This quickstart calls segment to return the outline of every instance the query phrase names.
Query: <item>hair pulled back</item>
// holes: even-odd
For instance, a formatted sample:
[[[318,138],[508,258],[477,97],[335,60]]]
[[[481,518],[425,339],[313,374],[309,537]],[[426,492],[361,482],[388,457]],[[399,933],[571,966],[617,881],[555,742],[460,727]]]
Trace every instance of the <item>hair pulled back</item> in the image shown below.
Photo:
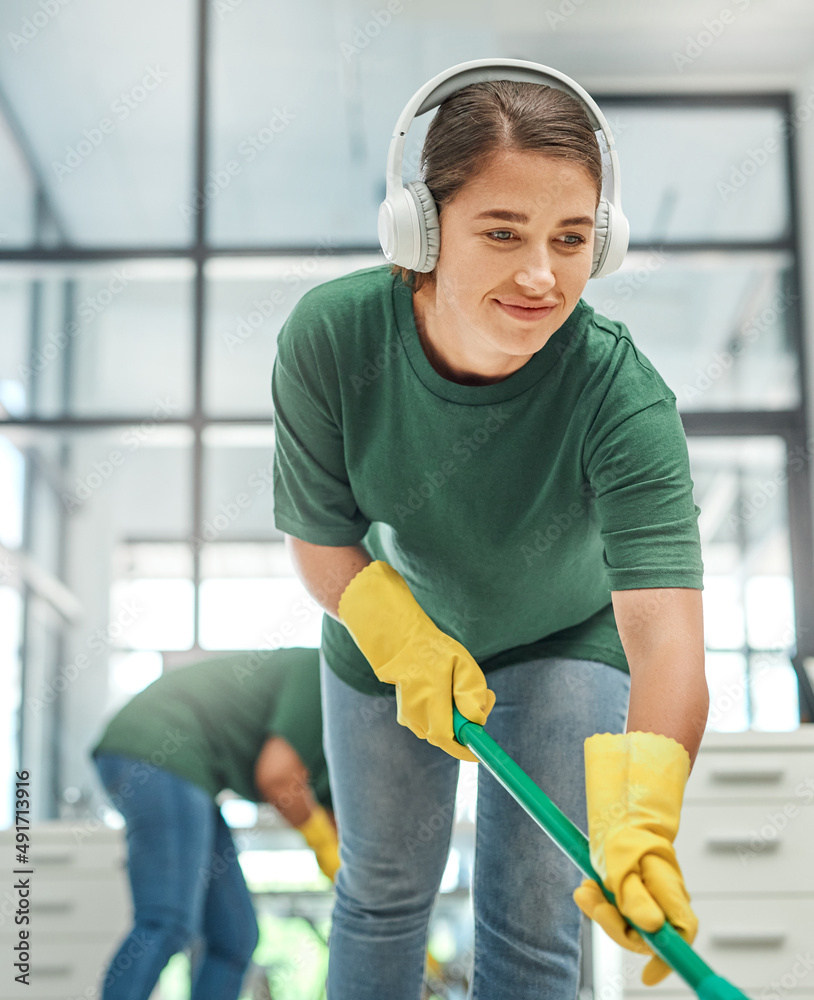
[[[598,205],[602,187],[602,165],[600,149],[592,125],[581,102],[561,90],[545,85],[516,81],[498,80],[471,84],[452,94],[441,103],[428,128],[420,158],[420,175],[435,200],[439,215],[466,183],[474,179],[495,156],[507,151],[531,151],[577,163],[585,167],[595,185]],[[400,273],[404,283],[417,292],[426,282],[434,282],[435,272],[417,272],[394,264],[390,274]]]

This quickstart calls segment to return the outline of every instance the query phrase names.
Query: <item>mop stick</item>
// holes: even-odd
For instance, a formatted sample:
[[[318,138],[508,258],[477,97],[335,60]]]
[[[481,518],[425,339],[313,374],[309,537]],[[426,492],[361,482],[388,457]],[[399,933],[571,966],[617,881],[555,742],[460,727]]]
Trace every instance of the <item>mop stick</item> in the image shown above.
[[[584,874],[597,882],[608,901],[615,905],[614,896],[605,887],[591,864],[588,839],[495,741],[481,726],[468,720],[453,705],[453,727],[457,741],[470,749],[476,757]],[[657,954],[704,1000],[748,1000],[747,996],[726,980],[716,975],[667,921],[655,933],[649,933],[628,921]]]

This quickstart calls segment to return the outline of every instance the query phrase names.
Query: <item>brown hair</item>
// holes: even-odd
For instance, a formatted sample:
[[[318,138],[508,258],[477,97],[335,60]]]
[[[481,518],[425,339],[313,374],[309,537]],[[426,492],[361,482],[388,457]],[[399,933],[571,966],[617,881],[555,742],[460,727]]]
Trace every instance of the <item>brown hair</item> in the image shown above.
[[[534,151],[575,162],[586,168],[596,187],[598,205],[602,187],[602,160],[594,130],[581,102],[561,90],[541,84],[503,80],[471,84],[452,94],[441,103],[428,128],[421,154],[421,177],[434,198],[439,214],[465,184],[485,168],[492,157],[505,151]],[[435,271],[417,272],[394,264],[390,274],[401,273],[402,281],[416,291],[426,282],[435,281]]]

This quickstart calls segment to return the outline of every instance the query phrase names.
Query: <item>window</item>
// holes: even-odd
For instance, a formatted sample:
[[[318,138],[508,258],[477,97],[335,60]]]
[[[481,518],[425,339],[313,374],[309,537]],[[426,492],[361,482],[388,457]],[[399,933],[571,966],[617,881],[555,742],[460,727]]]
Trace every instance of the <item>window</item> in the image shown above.
[[[705,567],[704,597],[708,679],[711,693],[710,729],[791,729],[814,714],[814,693],[804,666],[814,626],[808,606],[812,592],[808,466],[811,456],[806,430],[799,278],[788,145],[796,124],[783,97],[650,97],[599,99],[617,141],[622,169],[622,202],[631,225],[631,249],[619,272],[588,285],[584,297],[598,312],[626,324],[638,348],[651,361],[675,395],[687,432]]]
[[[393,115],[382,102],[362,100],[398,75],[414,80],[414,56],[383,31],[374,58],[348,72],[323,54],[354,31],[350,20],[314,19],[311,7],[237,4],[228,13],[208,5],[146,3],[130,14],[98,2],[62,8],[1,74],[17,119],[0,117],[0,163],[4,237],[0,255],[0,502],[0,597],[2,677],[23,679],[24,700],[1,699],[0,759],[19,760],[36,751],[45,761],[41,786],[55,791],[88,766],[82,755],[105,712],[157,676],[163,659],[256,647],[318,644],[322,615],[296,579],[273,521],[271,474],[274,440],[270,379],[279,328],[302,293],[327,279],[382,262],[375,227]],[[617,137],[633,244],[622,270],[587,287],[585,297],[599,312],[628,325],[635,342],[675,392],[688,436],[706,564],[705,608],[713,728],[791,728],[814,711],[814,696],[800,664],[814,653],[814,587],[800,323],[801,297],[790,153],[789,103],[783,96],[596,96]],[[59,93],[36,84],[61,53],[105,50],[110,56]],[[412,131],[405,157],[407,180],[415,175],[428,116]],[[196,48],[196,18],[209,11],[208,49]],[[58,795],[50,790],[39,817],[59,815]],[[302,75],[303,46],[313,49],[315,73]],[[280,44],[286,35],[300,40],[295,54]],[[238,61],[252,67],[251,73],[227,73]]]

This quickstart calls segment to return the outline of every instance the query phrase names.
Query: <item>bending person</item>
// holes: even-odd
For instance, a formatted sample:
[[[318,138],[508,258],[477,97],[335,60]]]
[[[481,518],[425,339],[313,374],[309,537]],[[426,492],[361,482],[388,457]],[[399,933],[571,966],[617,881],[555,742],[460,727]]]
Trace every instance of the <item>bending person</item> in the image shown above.
[[[169,959],[197,937],[203,938],[204,952],[192,984],[191,1000],[235,1000],[258,939],[257,921],[230,832],[214,798],[227,787],[247,800],[271,803],[288,823],[300,830],[326,876],[333,878],[339,865],[337,836],[323,751],[318,650],[293,648],[234,654],[184,666],[167,673],[139,693],[116,714],[91,752],[103,785],[126,822],[129,876],[134,906],[134,925],[107,969],[102,1000],[147,1000]]]
[[[401,241],[427,259],[410,266],[372,266],[326,282],[302,295],[280,332],[272,382],[275,411],[275,522],[285,535],[300,579],[325,610],[321,659],[327,757],[342,841],[328,970],[328,1000],[418,1000],[429,917],[449,850],[459,760],[476,758],[453,739],[452,705],[491,734],[577,825],[589,832],[593,862],[625,915],[648,931],[669,919],[689,941],[698,928],[673,848],[687,775],[700,743],[708,711],[701,599],[703,565],[686,440],[673,393],[621,323],[602,316],[580,297],[599,264],[606,232],[600,209],[603,163],[591,120],[577,99],[541,83],[494,80],[448,89],[426,133],[414,214],[427,220],[426,234]],[[592,887],[490,775],[479,774],[474,891],[475,940],[473,994],[481,1000],[574,1000],[578,985],[581,907],[630,948],[642,945],[620,931],[618,911],[602,907]],[[668,975],[667,965],[653,957],[643,976],[651,985]]]

